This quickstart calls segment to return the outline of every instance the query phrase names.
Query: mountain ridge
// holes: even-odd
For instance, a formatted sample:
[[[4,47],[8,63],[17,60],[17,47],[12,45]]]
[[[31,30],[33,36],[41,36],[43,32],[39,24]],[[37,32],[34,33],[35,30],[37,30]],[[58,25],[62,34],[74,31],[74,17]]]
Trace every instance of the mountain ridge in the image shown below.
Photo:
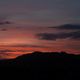
[[[77,79],[79,80],[80,78],[80,55],[68,54],[65,52],[34,52],[31,54],[26,54],[18,57],[14,59],[6,60],[1,60],[0,63],[0,71],[1,75],[8,75],[9,79],[11,74],[13,78],[14,75],[15,79],[17,77],[19,79],[28,79],[29,77],[29,80],[31,79],[32,80],[47,80],[45,79],[54,80],[60,80],[58,79],[65,80],[70,80]]]
[[[46,66],[44,67],[48,66],[51,67],[48,65],[53,65],[54,67],[54,63],[58,65],[60,65],[57,63],[61,63],[61,65],[65,65],[63,64],[67,65],[71,65],[70,66],[74,65],[74,67],[76,63],[77,66],[80,66],[79,62],[80,64],[80,55],[69,54],[65,52],[40,52],[36,51],[38,52],[34,52],[30,54],[26,54],[19,56],[18,57],[14,59],[4,60],[0,60],[0,66],[17,66],[15,67],[20,66],[25,66],[23,67],[27,66],[26,67],[29,65],[30,66],[39,66],[37,67],[42,66]]]

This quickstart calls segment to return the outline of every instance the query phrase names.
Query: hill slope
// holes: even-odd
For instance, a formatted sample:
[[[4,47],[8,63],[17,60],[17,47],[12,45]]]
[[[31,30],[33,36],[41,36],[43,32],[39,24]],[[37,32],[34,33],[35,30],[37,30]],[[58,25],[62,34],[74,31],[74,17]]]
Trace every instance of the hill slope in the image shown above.
[[[62,52],[61,53],[55,52],[50,53],[48,52],[33,52],[35,53],[20,56],[15,59],[9,60],[1,60],[0,63],[0,72],[1,70],[5,72],[7,69],[9,73],[9,69],[11,73],[14,72],[19,74],[17,75],[22,75],[22,74],[26,75],[25,77],[26,78],[31,76],[34,77],[33,80],[35,79],[36,80],[47,79],[47,78],[51,79],[49,78],[55,79],[53,78],[59,79],[57,78],[64,80],[68,80],[79,78],[79,73],[77,72],[80,72],[80,55],[66,54],[68,53]],[[27,76],[26,73],[27,74],[29,75]]]

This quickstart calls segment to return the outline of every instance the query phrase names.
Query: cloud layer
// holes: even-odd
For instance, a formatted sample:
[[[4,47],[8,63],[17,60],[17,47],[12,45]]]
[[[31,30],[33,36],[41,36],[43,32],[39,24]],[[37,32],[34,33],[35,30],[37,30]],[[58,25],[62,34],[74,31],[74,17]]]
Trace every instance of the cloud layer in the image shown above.
[[[76,40],[80,39],[80,31],[75,31],[77,32],[70,32],[66,33],[68,32],[58,33],[41,33],[37,34],[38,39],[43,40],[51,40],[64,39],[68,38],[71,39],[78,39]]]
[[[49,27],[52,28],[59,29],[64,30],[62,29],[67,30],[76,30],[76,29],[80,30],[80,25],[74,24],[67,24],[63,25],[54,27]]]

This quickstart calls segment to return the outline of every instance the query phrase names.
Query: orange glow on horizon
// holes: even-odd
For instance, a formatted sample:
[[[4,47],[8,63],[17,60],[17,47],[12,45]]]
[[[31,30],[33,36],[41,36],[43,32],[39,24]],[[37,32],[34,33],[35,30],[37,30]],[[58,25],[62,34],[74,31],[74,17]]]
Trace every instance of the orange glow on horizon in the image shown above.
[[[31,47],[1,47],[0,45],[0,50],[4,50],[2,51],[7,50],[11,50],[11,52],[4,52],[8,54],[9,55],[3,56],[3,57],[7,59],[15,58],[21,55],[25,54],[29,54],[35,51],[49,52],[61,52],[61,50],[67,52],[71,54],[72,53],[76,53],[77,55],[80,51],[73,50],[67,49],[63,49],[59,48],[61,49],[57,48],[58,49],[54,48],[45,48]],[[4,53],[4,55],[5,55],[5,54]]]

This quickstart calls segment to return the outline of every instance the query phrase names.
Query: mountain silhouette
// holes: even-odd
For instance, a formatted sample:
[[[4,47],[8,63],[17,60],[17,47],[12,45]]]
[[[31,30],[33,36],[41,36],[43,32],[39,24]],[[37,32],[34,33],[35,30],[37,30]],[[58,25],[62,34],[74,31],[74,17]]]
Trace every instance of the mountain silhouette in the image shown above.
[[[70,80],[80,78],[79,76],[80,74],[77,72],[80,72],[80,55],[68,54],[65,52],[40,52],[36,51],[38,52],[34,52],[30,54],[26,54],[21,56],[16,57],[18,58],[7,60],[1,60],[0,63],[0,71],[3,72],[9,72],[9,74],[13,73],[13,72],[17,73],[17,76],[21,77],[23,73],[25,79],[29,78],[30,79],[32,78],[34,80],[39,80],[48,79],[50,80],[50,78],[56,80],[60,79],[65,80]]]

